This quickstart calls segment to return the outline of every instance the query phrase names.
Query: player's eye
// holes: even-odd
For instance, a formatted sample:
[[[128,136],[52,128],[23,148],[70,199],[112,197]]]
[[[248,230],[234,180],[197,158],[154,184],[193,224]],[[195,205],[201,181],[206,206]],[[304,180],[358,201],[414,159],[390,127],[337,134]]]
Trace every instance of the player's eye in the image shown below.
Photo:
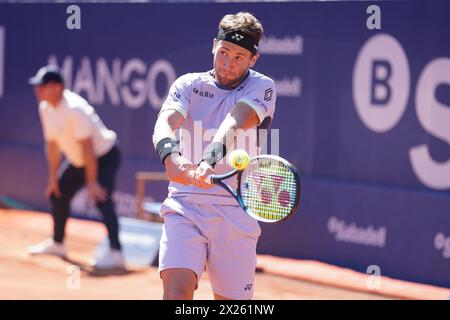
[[[221,54],[222,56],[226,56],[227,54],[228,53],[224,50],[221,50]]]

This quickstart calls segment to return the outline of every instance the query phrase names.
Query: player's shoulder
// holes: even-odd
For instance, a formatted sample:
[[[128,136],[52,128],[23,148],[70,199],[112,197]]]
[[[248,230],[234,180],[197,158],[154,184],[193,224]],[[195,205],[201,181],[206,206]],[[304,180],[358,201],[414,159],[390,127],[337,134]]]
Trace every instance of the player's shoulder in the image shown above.
[[[76,93],[68,89],[65,89],[63,93],[63,97],[69,112],[74,113],[84,112],[90,114],[93,110],[93,108],[83,97]]]
[[[266,94],[270,94],[271,96],[275,95],[276,97],[276,86],[275,81],[271,78],[259,72],[252,70],[251,69],[248,78],[246,86],[245,84],[246,89],[243,90],[248,90],[253,91],[255,90],[263,92]]]
[[[252,83],[259,84],[257,83],[266,84],[270,84],[274,85],[275,83],[273,79],[266,75],[257,71],[250,69],[248,79],[249,77],[249,82]]]
[[[68,89],[64,89],[63,93],[63,97],[68,105],[70,106],[68,107],[77,107],[85,105],[89,105],[89,103],[80,95]]]
[[[202,82],[209,81],[208,72],[193,72],[191,73],[187,73],[182,75],[176,79],[176,83],[180,85],[190,85],[199,83]]]
[[[50,108],[49,104],[45,101],[44,100],[39,102],[39,111],[41,114],[45,114],[48,109]]]
[[[65,101],[67,105],[70,109],[83,109],[87,107],[91,107],[88,101],[78,94],[68,89],[64,89],[63,96]]]

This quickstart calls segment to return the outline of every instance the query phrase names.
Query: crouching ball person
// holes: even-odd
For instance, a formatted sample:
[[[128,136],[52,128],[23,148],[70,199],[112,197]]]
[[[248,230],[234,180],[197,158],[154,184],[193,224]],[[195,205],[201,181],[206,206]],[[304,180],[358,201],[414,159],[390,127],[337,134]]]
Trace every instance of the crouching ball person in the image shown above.
[[[116,175],[120,163],[121,157],[117,141],[116,133],[105,126],[93,108],[84,98],[65,88],[63,79],[58,68],[54,66],[47,66],[39,69],[36,75],[30,79],[29,83],[35,86],[35,93],[39,103],[39,112],[44,135],[49,172],[48,185],[45,193],[51,199],[51,209],[53,220],[53,238],[33,246],[29,247],[30,254],[49,254],[63,257],[67,254],[64,242],[65,228],[69,215],[70,203],[76,192],[86,185],[89,195],[95,202],[103,217],[109,236],[110,250],[102,257],[89,261],[94,268],[101,269],[124,268],[124,261],[118,236],[119,232],[118,220],[113,202],[111,198],[114,191]],[[65,156],[65,161],[61,165],[61,155]]]
[[[262,25],[252,14],[245,12],[227,15],[220,21],[218,33],[213,42],[213,69],[205,72],[189,73],[178,78],[172,85],[168,96],[161,109],[154,129],[153,142],[170,182],[168,196],[162,205],[160,214],[164,217],[163,234],[160,243],[159,270],[163,285],[163,299],[192,299],[202,273],[207,270],[215,299],[251,299],[253,295],[256,261],[256,245],[261,231],[257,221],[248,216],[225,190],[207,183],[206,176],[228,172],[231,168],[222,160],[233,149],[233,134],[239,130],[255,130],[264,125],[268,127],[274,114],[276,95],[274,80],[251,69],[259,58],[258,45],[263,33]],[[212,140],[203,141],[202,129],[216,129]],[[202,145],[200,160],[196,158],[190,146]]]

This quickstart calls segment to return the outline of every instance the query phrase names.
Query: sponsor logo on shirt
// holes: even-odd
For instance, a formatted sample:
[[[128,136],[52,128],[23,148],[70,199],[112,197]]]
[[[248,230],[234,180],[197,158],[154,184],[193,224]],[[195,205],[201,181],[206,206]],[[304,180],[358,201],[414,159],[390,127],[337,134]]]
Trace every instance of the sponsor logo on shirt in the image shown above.
[[[270,88],[265,90],[264,99],[266,101],[270,101],[272,98],[273,90]]]
[[[201,97],[214,98],[214,94],[209,92],[205,90],[201,91],[203,90],[197,90],[199,89],[195,88],[194,87],[193,92],[196,94],[200,95]]]
[[[173,95],[174,100],[179,101],[181,98],[181,94],[178,92],[174,91],[172,95]]]
[[[258,98],[254,98],[253,101],[254,102],[258,105],[262,107],[263,108],[265,109],[263,110],[267,110],[267,107],[265,103],[263,102]]]

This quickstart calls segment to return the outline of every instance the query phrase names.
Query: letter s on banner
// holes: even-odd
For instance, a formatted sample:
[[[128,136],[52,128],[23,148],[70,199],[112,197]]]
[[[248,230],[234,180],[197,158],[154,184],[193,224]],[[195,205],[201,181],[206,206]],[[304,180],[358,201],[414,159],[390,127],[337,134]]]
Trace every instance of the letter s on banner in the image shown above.
[[[419,78],[416,90],[416,109],[417,117],[421,125],[427,132],[435,137],[444,141],[450,146],[450,106],[444,104],[438,101],[435,94],[439,85],[450,85],[450,58],[444,57],[435,59],[428,63],[422,72]],[[444,190],[450,188],[450,158],[445,162],[438,162],[433,159],[426,144],[421,144],[410,149],[409,154],[412,167],[416,175],[422,183],[428,187],[435,189]]]

